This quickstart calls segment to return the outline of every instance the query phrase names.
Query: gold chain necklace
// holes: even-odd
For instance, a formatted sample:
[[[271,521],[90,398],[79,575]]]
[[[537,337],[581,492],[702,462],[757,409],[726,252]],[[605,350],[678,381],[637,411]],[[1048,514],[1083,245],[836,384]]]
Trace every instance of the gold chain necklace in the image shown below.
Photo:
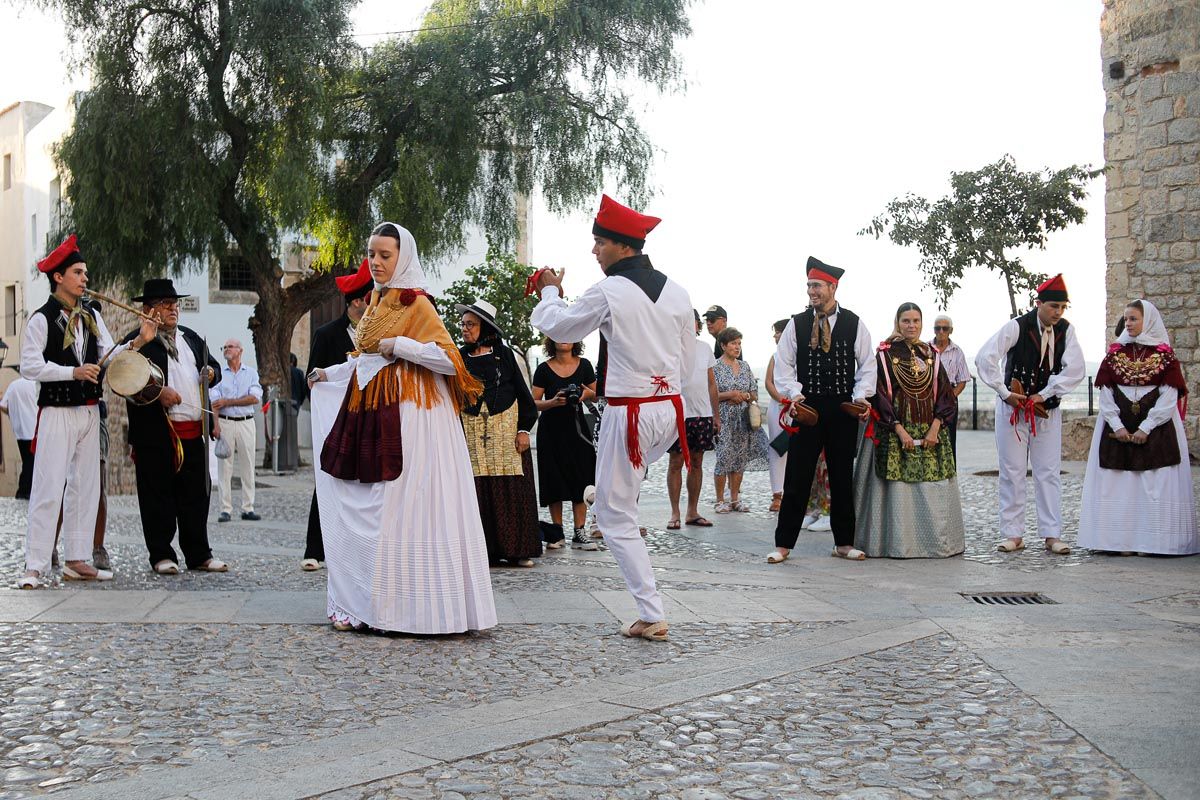
[[[935,376],[932,368],[933,358],[921,358],[909,347],[909,358],[903,359],[897,356],[891,356],[894,377],[906,396],[919,400],[924,400],[932,396],[932,389]]]
[[[376,305],[367,309],[355,329],[355,345],[360,352],[372,353],[377,352],[379,341],[392,331],[398,320],[410,307],[405,305],[394,306],[389,303],[385,305],[385,299],[381,297]]]

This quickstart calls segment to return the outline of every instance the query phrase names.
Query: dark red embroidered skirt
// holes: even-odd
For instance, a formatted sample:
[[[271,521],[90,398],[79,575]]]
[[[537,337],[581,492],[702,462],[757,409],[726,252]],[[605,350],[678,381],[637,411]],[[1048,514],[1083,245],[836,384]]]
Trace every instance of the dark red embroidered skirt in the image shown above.
[[[348,410],[348,403],[353,386],[353,377],[337,417],[323,445],[320,460],[322,470],[335,478],[370,483],[394,480],[401,475],[403,463],[402,442],[398,403],[381,405],[375,409]]]

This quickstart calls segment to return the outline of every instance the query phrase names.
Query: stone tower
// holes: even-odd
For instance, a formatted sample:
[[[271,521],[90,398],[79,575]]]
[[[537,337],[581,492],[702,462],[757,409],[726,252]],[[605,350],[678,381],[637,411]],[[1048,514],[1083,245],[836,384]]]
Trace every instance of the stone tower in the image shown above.
[[[1105,0],[1101,22],[1103,83],[1107,95],[1104,126],[1106,166],[1107,320],[1114,323],[1128,299],[1145,297],[1160,309],[1184,368],[1192,400],[1186,421],[1193,460],[1200,454],[1200,342],[1200,124],[1200,0]]]

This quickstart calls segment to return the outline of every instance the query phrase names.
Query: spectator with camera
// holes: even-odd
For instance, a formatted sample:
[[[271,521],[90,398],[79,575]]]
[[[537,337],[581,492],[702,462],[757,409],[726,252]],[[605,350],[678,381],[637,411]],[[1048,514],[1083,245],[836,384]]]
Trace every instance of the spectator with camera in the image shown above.
[[[532,382],[534,401],[540,413],[537,442],[537,459],[541,505],[549,508],[553,525],[544,530],[548,549],[558,549],[564,545],[562,502],[572,503],[573,525],[572,548],[596,551],[597,545],[585,530],[586,508],[583,497],[585,488],[594,483],[596,455],[591,433],[584,420],[583,403],[595,399],[596,375],[592,364],[582,356],[582,342],[557,342],[545,337],[542,350],[549,359],[536,368]]]
[[[715,484],[717,500],[714,508],[717,513],[727,513],[731,511],[748,512],[751,508],[739,497],[744,472],[766,470],[768,445],[765,431],[761,425],[761,416],[756,424],[751,418],[758,399],[758,385],[750,367],[742,358],[741,349],[742,334],[735,328],[727,327],[718,334],[717,341],[722,350],[722,355],[713,368],[718,393],[720,426],[716,449]],[[724,498],[727,481],[731,499],[727,502]]]

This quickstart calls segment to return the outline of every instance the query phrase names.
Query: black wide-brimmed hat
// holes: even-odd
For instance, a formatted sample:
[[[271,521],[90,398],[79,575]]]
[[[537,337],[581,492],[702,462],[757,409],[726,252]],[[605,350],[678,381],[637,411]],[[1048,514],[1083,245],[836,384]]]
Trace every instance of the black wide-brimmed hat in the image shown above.
[[[480,318],[484,323],[488,325],[497,333],[503,335],[495,319],[496,313],[496,309],[494,305],[482,299],[476,299],[471,305],[455,304],[455,308],[458,313],[470,313]]]
[[[145,281],[142,294],[131,298],[134,302],[148,303],[154,300],[169,299],[177,299],[190,296],[177,293],[171,279],[167,278],[153,278]]]

